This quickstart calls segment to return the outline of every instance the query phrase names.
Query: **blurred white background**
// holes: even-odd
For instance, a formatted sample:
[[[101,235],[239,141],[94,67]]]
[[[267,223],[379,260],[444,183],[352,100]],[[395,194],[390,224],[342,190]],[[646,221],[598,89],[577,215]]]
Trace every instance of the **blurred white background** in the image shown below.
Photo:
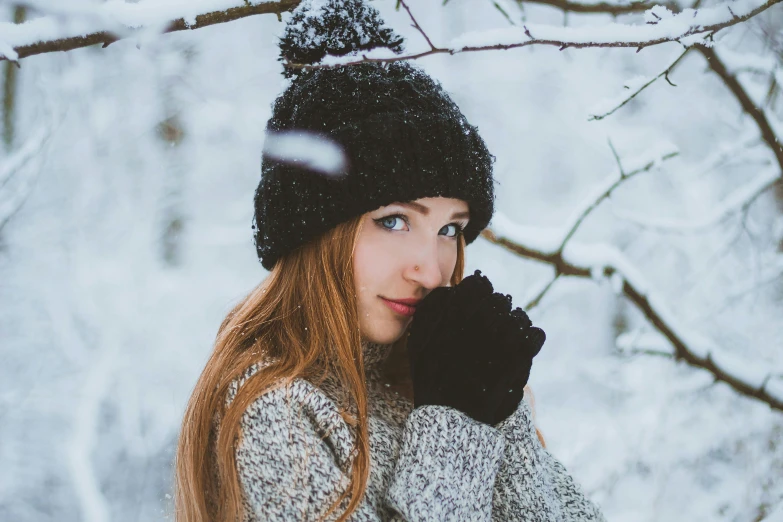
[[[783,521],[783,415],[767,401],[717,381],[713,372],[674,359],[672,345],[612,280],[600,277],[604,257],[621,253],[625,276],[647,293],[653,308],[688,340],[688,350],[723,361],[723,371],[750,385],[766,384],[766,394],[783,404],[783,192],[780,182],[756,193],[742,193],[766,172],[780,180],[780,164],[751,116],[699,51],[689,51],[668,76],[676,88],[661,78],[608,118],[589,121],[596,108],[633,93],[636,75],[651,78],[665,71],[684,50],[677,42],[642,49],[559,49],[549,46],[426,57],[416,62],[441,82],[483,136],[496,159],[498,226],[525,225],[517,240],[555,234],[619,170],[610,143],[628,172],[672,149],[679,154],[627,180],[585,218],[573,236],[570,260],[594,268],[595,277],[559,277],[529,314],[548,340],[533,366],[530,383],[536,393],[537,419],[549,447],[612,521]],[[266,275],[254,253],[251,222],[266,121],[283,84],[276,40],[285,25],[270,13],[203,28],[24,58],[4,107],[8,140],[0,162],[0,521],[143,521],[169,518],[173,452],[185,402],[208,356],[220,322],[233,304]],[[776,7],[716,35],[715,50],[775,129],[783,133],[778,75],[781,62],[781,8]],[[410,7],[432,41],[443,45],[464,32],[508,27],[525,19],[538,24],[592,26],[612,23],[611,15],[569,13],[549,5],[485,0],[416,0]],[[478,268],[522,307],[553,278],[553,265],[521,257],[482,237],[467,248],[467,274]],[[371,2],[414,51],[427,45],[394,0]],[[48,16],[65,23],[73,14],[56,0],[28,3],[27,19]],[[617,17],[617,22],[643,24],[643,12]],[[14,5],[7,3],[0,8],[6,21],[13,21]],[[715,216],[707,226],[688,228]]]

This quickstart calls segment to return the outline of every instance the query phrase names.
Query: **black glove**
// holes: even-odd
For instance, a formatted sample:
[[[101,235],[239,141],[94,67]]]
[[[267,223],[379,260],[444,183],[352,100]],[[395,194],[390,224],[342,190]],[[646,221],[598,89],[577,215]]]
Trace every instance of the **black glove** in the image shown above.
[[[430,292],[416,307],[407,342],[411,374],[414,390],[414,407],[430,404],[454,407],[478,421],[494,426],[515,412],[522,397],[529,377],[533,357],[538,354],[545,341],[545,331],[533,326],[526,313],[518,307],[511,311],[511,296],[494,292],[489,279],[477,270],[454,287],[439,287]]]

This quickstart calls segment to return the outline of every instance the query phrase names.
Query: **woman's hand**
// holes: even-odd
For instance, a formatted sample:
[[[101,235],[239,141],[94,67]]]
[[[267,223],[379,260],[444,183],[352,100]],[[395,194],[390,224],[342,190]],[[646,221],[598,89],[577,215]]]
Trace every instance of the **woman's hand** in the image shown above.
[[[538,354],[545,341],[545,331],[533,326],[526,313],[519,308],[511,309],[511,296],[495,292],[488,278],[477,269],[474,274],[463,279],[456,287],[437,287],[418,305],[411,326],[407,345],[414,390],[414,407],[430,404],[454,407],[478,421],[494,425],[505,419],[515,411],[524,394],[524,388],[528,380],[533,358]]]

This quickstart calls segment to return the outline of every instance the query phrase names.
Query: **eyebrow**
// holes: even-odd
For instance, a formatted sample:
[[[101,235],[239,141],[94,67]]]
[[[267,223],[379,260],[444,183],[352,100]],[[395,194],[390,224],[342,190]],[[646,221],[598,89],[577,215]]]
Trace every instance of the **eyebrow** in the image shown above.
[[[428,215],[430,210],[429,207],[419,203],[413,202],[400,202],[395,204],[405,207],[410,208],[424,215]],[[470,216],[469,212],[465,211],[461,212],[456,212],[452,214],[451,219],[462,218],[469,218]]]

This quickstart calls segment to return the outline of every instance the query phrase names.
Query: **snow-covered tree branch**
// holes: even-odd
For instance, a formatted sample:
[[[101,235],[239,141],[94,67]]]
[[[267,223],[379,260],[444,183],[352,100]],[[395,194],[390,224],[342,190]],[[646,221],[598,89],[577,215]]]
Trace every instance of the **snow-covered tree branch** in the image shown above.
[[[302,0],[272,0],[268,1],[232,0],[194,0],[188,3],[178,2],[167,3],[144,0],[136,3],[109,2],[78,8],[45,3],[42,7],[49,11],[57,9],[57,14],[47,14],[20,24],[6,22],[0,23],[0,60],[16,61],[37,54],[71,50],[99,44],[105,47],[121,39],[132,37],[145,38],[164,33],[197,29],[260,14],[280,14],[296,7]]]
[[[482,232],[482,237],[520,256],[549,264],[554,268],[554,277],[527,307],[535,307],[555,281],[563,275],[597,279],[610,279],[616,290],[626,296],[644,315],[648,320],[673,346],[675,359],[684,361],[691,365],[708,371],[740,393],[767,403],[773,408],[783,411],[783,387],[771,379],[776,373],[760,364],[738,360],[709,339],[690,330],[677,319],[675,314],[653,290],[651,285],[629,259],[613,246],[574,243],[572,237],[584,219],[624,181],[637,174],[648,171],[660,161],[673,157],[677,153],[663,151],[658,158],[641,167],[626,173],[618,162],[618,173],[610,176],[596,187],[561,228],[556,230],[522,226],[512,222],[502,214],[495,215],[492,227]],[[758,195],[758,190],[740,189],[729,205],[716,212],[722,216],[735,207],[743,208]],[[755,181],[754,185],[767,187],[771,181],[767,175],[762,182]],[[779,179],[778,170],[774,169],[773,179]]]
[[[551,264],[558,275],[593,278],[597,275],[612,280],[614,285],[621,285],[622,292],[645,316],[656,329],[668,339],[674,349],[674,357],[696,367],[707,370],[714,375],[716,380],[725,382],[738,392],[766,403],[772,408],[783,411],[783,386],[770,379],[777,373],[763,365],[741,360],[722,350],[709,339],[689,330],[678,322],[675,314],[661,301],[649,284],[622,253],[609,245],[572,244],[566,251],[549,252],[530,247],[524,240],[526,233],[515,235],[516,226],[499,216],[494,219],[501,225],[483,230],[482,237],[520,256]]]
[[[647,47],[668,42],[677,42],[687,47],[696,43],[709,43],[716,32],[743,22],[767,10],[782,0],[771,0],[761,4],[743,0],[699,9],[688,8],[676,14],[662,6],[656,6],[645,13],[645,25],[615,23],[568,27],[528,23],[507,28],[470,32],[460,35],[444,46],[436,46],[426,34],[414,23],[424,36],[429,48],[424,50],[397,55],[387,49],[378,49],[362,54],[361,59],[351,55],[337,57],[328,55],[320,64],[285,64],[293,68],[311,69],[324,68],[372,62],[386,62],[418,59],[433,55],[498,50],[507,50],[535,45],[555,46],[562,50],[568,48],[636,48],[637,52]]]
[[[635,1],[625,4],[617,4],[601,1],[593,3],[574,2],[569,0],[525,0],[525,3],[532,3],[551,6],[562,11],[583,14],[597,14],[604,13],[611,14],[615,16],[626,14],[643,12],[657,5],[663,6],[674,12],[680,11],[677,2],[655,2]],[[524,0],[512,0],[516,3],[521,5]]]
[[[649,5],[645,26],[614,23],[574,28],[528,23],[510,28],[466,33],[454,39],[447,46],[437,47],[421,29],[429,48],[423,51],[396,55],[387,50],[377,49],[365,54],[359,59],[353,56],[328,57],[320,64],[285,64],[294,68],[316,68],[372,62],[385,62],[417,59],[435,54],[450,54],[494,50],[505,50],[533,45],[548,45],[560,48],[625,47],[640,49],[667,42],[678,42],[686,46],[711,38],[716,32],[750,19],[781,1],[771,0],[761,4],[744,0],[700,9],[687,9],[675,14],[665,5]],[[15,61],[28,56],[50,52],[65,51],[97,44],[108,45],[122,38],[140,37],[176,31],[196,29],[257,14],[274,13],[278,15],[295,7],[301,0],[285,0],[262,2],[229,0],[197,0],[186,5],[181,3],[159,4],[148,0],[132,4],[110,2],[73,14],[73,9],[58,15],[47,15],[21,24],[1,23],[0,28],[0,58]],[[598,4],[581,7],[577,4],[551,4],[574,12],[623,14],[607,4]],[[639,3],[621,7],[636,13],[640,8]],[[67,23],[59,21],[64,15]]]
[[[480,268],[548,333],[531,373],[538,418],[549,448],[605,507],[608,520],[780,520],[782,512],[783,350],[783,181],[776,145],[783,128],[781,6],[775,6],[735,24],[732,17],[766,6],[763,0],[645,3],[616,0],[416,0],[371,0],[389,26],[405,38],[406,54],[473,44],[522,44],[534,37],[564,42],[643,41],[731,20],[733,25],[649,47],[579,49],[531,42],[512,52],[437,52],[418,62],[453,97],[495,157],[492,171],[498,186],[494,218],[483,237],[467,248],[465,274]],[[18,59],[4,63],[19,84],[13,114],[13,144],[0,158],[0,480],[0,518],[23,522],[74,520],[152,521],[171,517],[171,462],[186,400],[213,347],[215,333],[232,305],[265,277],[251,240],[252,191],[258,185],[260,151],[322,166],[324,174],[339,172],[336,154],[298,136],[264,132],[270,109],[281,89],[278,36],[296,0],[22,0],[6,4],[0,38]],[[15,4],[25,6],[27,23],[12,23]],[[360,54],[328,58],[321,65],[364,58]],[[112,45],[61,53],[95,43]]]
[[[755,121],[764,140],[775,155],[783,173],[783,148],[764,111],[757,102],[753,100],[736,75],[720,58],[723,53],[732,56],[733,50],[718,48],[710,41],[708,45],[703,42],[695,42],[676,57],[668,67],[656,76],[649,78],[635,78],[632,85],[626,85],[632,92],[619,102],[610,103],[604,102],[604,107],[596,107],[593,111],[599,114],[591,114],[589,118],[597,120],[607,117],[626,104],[657,80],[663,77],[670,85],[675,86],[669,79],[669,75],[691,49],[695,49],[703,55],[712,71],[717,74],[736,99],[744,111]],[[618,6],[601,3],[582,6],[589,9],[581,10],[568,2],[543,0],[543,2],[565,11],[598,14],[619,14],[615,11]],[[757,67],[774,76],[777,65],[753,55],[752,61]],[[696,13],[695,9],[681,10],[674,4],[668,8],[677,16],[689,11]],[[623,7],[642,10],[644,3],[633,3]],[[745,55],[738,57],[738,63],[745,65],[749,57]],[[735,13],[730,6],[725,5],[734,17]],[[654,9],[649,12],[657,17]]]
[[[661,73],[650,78],[637,77],[625,87],[632,91],[619,102],[604,102],[605,108],[600,108],[588,119],[599,120],[610,115],[633,99],[654,82],[662,77],[675,88],[668,76],[691,49],[696,49],[705,57],[710,67],[727,87],[742,108],[755,122],[763,140],[774,154],[778,164],[765,170],[725,199],[723,203],[697,222],[676,222],[669,220],[637,218],[628,213],[615,213],[622,217],[629,217],[643,226],[673,233],[691,233],[711,227],[737,212],[745,212],[760,195],[783,181],[783,148],[765,112],[751,96],[732,70],[720,59],[721,49],[702,43],[695,43],[677,56]],[[635,279],[622,275],[622,293],[642,311],[649,321],[673,346],[675,358],[711,372],[717,380],[723,381],[742,394],[756,398],[779,410],[783,409],[783,392],[777,384],[769,382],[773,373],[764,369],[762,364],[753,365],[733,358],[709,341],[690,333],[676,321],[672,314],[665,312],[665,305],[649,295],[647,283],[633,284]],[[562,275],[590,277],[595,275],[596,268],[568,262],[563,257],[564,247],[577,228],[570,226],[570,232],[556,251],[541,250],[541,245],[533,238],[540,237],[527,230],[517,242],[495,229],[485,232],[484,237],[522,256],[549,263],[555,267],[555,275],[529,304],[535,307]],[[639,273],[619,251],[610,250],[613,254],[608,258],[622,260],[615,265],[605,264],[602,269],[605,276],[611,278],[622,273],[621,267],[629,267],[632,273]],[[755,57],[750,63],[764,71],[774,75],[778,65]],[[740,58],[727,49],[726,54],[738,64],[748,64],[747,55]],[[583,12],[615,14],[611,5]],[[596,205],[610,193],[597,187],[596,191],[603,194],[596,201]],[[508,229],[518,228],[501,218],[500,222]],[[780,268],[772,268],[772,279],[779,276]],[[567,10],[572,6],[560,5],[560,9]],[[531,248],[531,238],[535,246]],[[589,210],[582,214],[583,219]]]

